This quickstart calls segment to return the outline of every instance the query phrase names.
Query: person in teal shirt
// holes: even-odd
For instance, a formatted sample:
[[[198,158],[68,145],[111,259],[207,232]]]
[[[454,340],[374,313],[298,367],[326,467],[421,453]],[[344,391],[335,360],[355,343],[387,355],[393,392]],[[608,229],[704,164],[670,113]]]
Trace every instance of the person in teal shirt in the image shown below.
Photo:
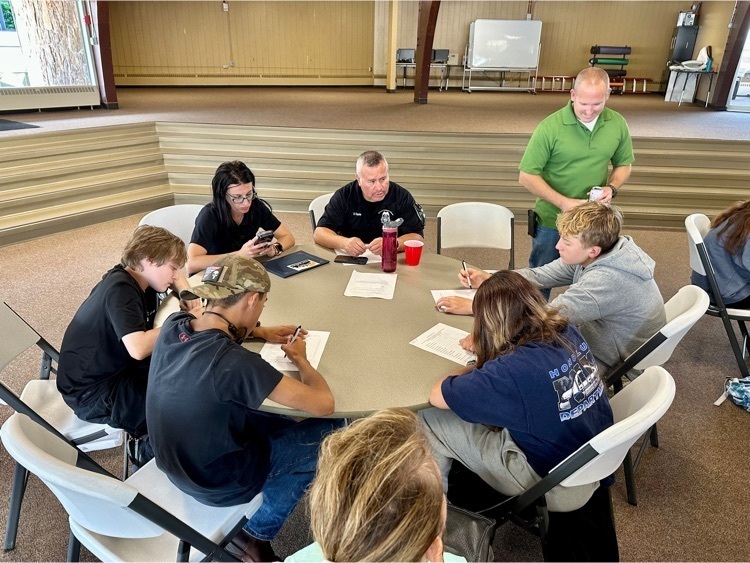
[[[310,526],[315,542],[287,558],[285,562],[358,561],[399,561],[466,562],[465,558],[445,552],[442,538],[445,531],[447,508],[440,472],[417,416],[407,409],[395,408],[378,412],[326,437],[320,450],[317,472],[310,491]]]
[[[529,267],[539,267],[560,258],[555,246],[560,238],[555,226],[556,216],[589,199],[592,187],[602,187],[601,193],[592,197],[607,204],[617,195],[618,191],[629,178],[634,157],[631,137],[625,119],[618,113],[604,106],[610,94],[609,76],[601,68],[591,67],[581,71],[576,78],[568,104],[542,121],[534,131],[519,165],[519,182],[536,196],[537,229],[533,239]]]

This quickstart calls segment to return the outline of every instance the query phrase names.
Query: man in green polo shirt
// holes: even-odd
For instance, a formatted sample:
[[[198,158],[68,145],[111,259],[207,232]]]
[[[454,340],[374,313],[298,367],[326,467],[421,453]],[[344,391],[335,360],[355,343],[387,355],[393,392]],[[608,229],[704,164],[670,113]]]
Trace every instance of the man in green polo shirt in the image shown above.
[[[587,200],[592,187],[604,188],[595,199],[609,203],[629,177],[634,157],[632,143],[627,124],[622,115],[604,106],[610,94],[609,76],[601,68],[591,67],[581,71],[576,78],[569,103],[543,120],[534,131],[519,166],[519,182],[537,197],[535,208],[538,220],[529,261],[529,267],[539,267],[560,258],[555,246],[560,238],[555,226],[557,215]]]

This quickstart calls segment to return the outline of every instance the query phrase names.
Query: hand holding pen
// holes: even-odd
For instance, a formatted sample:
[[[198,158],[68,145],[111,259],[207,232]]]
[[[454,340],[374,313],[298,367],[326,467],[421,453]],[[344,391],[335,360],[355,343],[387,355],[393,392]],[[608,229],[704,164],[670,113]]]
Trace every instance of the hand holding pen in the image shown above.
[[[294,345],[300,335],[302,328],[299,324],[294,331],[292,335],[287,337],[288,339],[286,344],[282,344],[281,348],[285,353],[285,357],[290,357],[294,362],[294,358],[291,357],[293,354],[296,348],[302,348],[303,355],[307,356],[305,351],[306,347],[304,343],[293,348]],[[304,342],[304,339],[301,340]]]
[[[464,278],[465,279],[469,289],[472,289],[471,277],[467,267],[466,263],[463,259],[462,262],[462,271]]]

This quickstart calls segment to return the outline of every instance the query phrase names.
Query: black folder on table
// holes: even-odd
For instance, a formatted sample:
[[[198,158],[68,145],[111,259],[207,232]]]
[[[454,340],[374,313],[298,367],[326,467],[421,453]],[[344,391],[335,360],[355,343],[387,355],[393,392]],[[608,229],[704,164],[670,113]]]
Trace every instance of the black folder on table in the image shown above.
[[[323,265],[328,264],[329,260],[318,257],[303,251],[296,251],[289,254],[268,261],[264,263],[266,270],[271,273],[283,278],[289,277],[317,267]]]

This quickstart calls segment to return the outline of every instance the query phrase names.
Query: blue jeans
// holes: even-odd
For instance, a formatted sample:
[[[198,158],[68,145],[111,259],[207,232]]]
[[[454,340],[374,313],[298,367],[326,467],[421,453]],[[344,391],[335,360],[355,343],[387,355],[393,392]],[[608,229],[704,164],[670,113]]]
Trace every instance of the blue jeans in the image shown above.
[[[269,541],[273,539],[297,504],[315,475],[319,446],[324,437],[332,431],[343,426],[345,421],[337,419],[308,419],[298,422],[280,415],[266,414],[267,420],[264,425],[268,431],[271,452],[270,456],[269,473],[262,489],[263,501],[259,509],[244,526],[244,530],[257,539]]]
[[[536,235],[532,240],[532,248],[529,259],[529,267],[532,268],[543,266],[559,258],[559,253],[555,246],[560,238],[557,230],[552,228],[544,227],[538,224]],[[551,289],[542,289],[541,291],[548,301],[549,300]]]

